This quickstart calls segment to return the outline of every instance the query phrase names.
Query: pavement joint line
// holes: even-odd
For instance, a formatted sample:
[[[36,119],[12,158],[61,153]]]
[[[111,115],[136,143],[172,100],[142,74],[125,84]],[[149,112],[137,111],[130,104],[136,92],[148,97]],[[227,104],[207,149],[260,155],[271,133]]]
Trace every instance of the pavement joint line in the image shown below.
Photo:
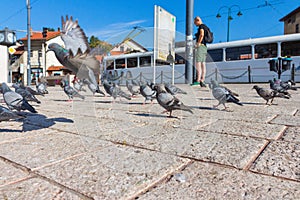
[[[19,182],[32,178],[36,178],[36,177],[48,182],[51,184],[55,185],[61,188],[62,189],[68,190],[70,192],[76,195],[85,200],[91,200],[94,198],[91,198],[83,194],[82,194],[75,190],[53,180],[40,174],[25,166],[8,159],[4,157],[0,156],[0,160],[4,161],[4,162],[9,164],[15,167],[16,168],[21,170],[29,174],[29,177],[26,179],[18,181]]]
[[[270,177],[277,178],[283,180],[291,181],[293,182],[300,183],[300,180],[289,178],[281,176],[276,176],[269,174],[267,174],[260,172],[249,169],[249,172],[256,174]]]
[[[279,114],[275,114],[270,118],[272,119],[266,120],[266,123],[271,124],[272,124],[271,121],[272,121],[279,116]]]
[[[248,138],[263,140],[272,141],[277,139],[269,139],[262,137],[257,136],[245,135],[235,133],[231,133],[216,131],[213,132],[214,133],[222,135],[225,135],[234,136]],[[196,130],[196,131],[208,133],[213,133],[211,132],[213,131],[207,130]],[[188,128],[187,130],[189,130]]]
[[[156,187],[164,182],[165,182],[169,181],[172,177],[172,175],[178,171],[182,171],[183,170],[194,162],[193,160],[188,159],[186,162],[174,169],[172,169],[168,172],[163,175],[162,176],[151,183],[149,184],[145,187],[138,191],[126,198],[124,199],[129,200],[133,200],[137,199],[144,194],[145,194],[151,190],[152,189]]]
[[[291,115],[296,116],[299,111],[298,109],[295,109],[294,113]]]
[[[252,157],[248,163],[247,163],[243,169],[243,170],[248,171],[249,171],[250,168],[253,164],[259,157],[271,142],[270,141],[266,141],[263,146],[259,149],[257,153],[253,156]]]
[[[12,185],[22,182],[28,180],[35,178],[36,178],[35,174],[34,176],[31,174],[27,175],[29,176],[23,178],[12,181],[2,185],[0,185],[0,189],[1,188]]]
[[[88,151],[81,153],[70,156],[63,159],[57,160],[53,162],[42,165],[38,167],[32,168],[31,171],[37,171],[44,168],[60,163],[66,161],[70,160],[74,158],[75,158],[96,152],[103,149],[113,146],[113,144],[106,146],[97,148],[91,151]]]
[[[288,126],[284,125],[282,129],[278,134],[275,140],[277,140],[281,139],[288,128]]]

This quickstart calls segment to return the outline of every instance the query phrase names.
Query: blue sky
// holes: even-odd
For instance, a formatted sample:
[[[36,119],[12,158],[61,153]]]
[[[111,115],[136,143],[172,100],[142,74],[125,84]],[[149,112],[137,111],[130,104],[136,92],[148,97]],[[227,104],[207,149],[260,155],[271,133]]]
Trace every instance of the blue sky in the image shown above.
[[[185,30],[185,16],[186,0],[109,0],[111,1],[100,0],[31,0],[31,21],[33,30],[40,31],[44,26],[49,27],[56,28],[61,26],[61,16],[70,15],[79,20],[79,23],[88,36],[94,35],[103,40],[109,41],[118,34],[119,39],[127,34],[135,26],[140,26],[147,29],[148,34],[152,33],[154,5],[159,5],[176,16],[177,21],[176,26],[177,34],[184,36]],[[194,0],[195,4],[194,11],[194,16],[198,15],[203,18],[204,23],[208,25],[214,33],[215,38],[214,42],[226,41],[227,25],[227,16],[228,8],[220,9],[221,18],[217,20],[216,15],[220,7],[227,5],[227,6],[238,5],[243,13],[241,17],[235,16],[238,11],[237,7],[232,7],[232,15],[233,19],[230,25],[230,41],[235,40],[260,37],[283,34],[283,23],[278,20],[299,6],[300,6],[299,0],[272,0],[268,1],[260,0],[230,0],[210,0]],[[1,0],[2,8],[0,15],[0,29],[8,28],[16,30],[26,30],[27,24],[26,0]],[[17,32],[17,38],[23,37],[25,33]],[[194,32],[196,31],[196,27],[194,27]],[[265,6],[267,1],[268,6]]]

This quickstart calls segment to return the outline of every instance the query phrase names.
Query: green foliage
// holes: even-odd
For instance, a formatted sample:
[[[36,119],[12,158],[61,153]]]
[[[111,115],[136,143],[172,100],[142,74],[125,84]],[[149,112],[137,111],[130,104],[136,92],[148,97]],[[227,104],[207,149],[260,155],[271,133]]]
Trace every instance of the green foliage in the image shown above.
[[[50,32],[52,32],[57,31],[53,28],[48,27],[47,30]]]
[[[89,39],[89,46],[92,48],[99,48],[104,49],[102,50],[106,53],[108,52],[112,49],[112,45],[104,41],[97,39],[99,38],[92,35]]]

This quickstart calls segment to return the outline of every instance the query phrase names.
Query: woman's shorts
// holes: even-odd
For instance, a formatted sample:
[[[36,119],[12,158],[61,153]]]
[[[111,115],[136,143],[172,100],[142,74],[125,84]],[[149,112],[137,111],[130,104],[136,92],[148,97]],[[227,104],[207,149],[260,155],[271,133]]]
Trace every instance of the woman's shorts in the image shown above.
[[[200,46],[196,48],[196,52],[195,56],[196,62],[204,62],[206,61],[207,51],[207,46],[203,45],[200,45]]]

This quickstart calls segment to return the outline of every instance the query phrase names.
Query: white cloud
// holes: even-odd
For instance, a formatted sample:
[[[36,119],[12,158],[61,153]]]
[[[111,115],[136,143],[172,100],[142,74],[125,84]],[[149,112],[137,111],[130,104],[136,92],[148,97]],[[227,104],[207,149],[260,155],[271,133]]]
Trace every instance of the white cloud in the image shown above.
[[[123,40],[126,35],[126,33],[129,33],[129,31],[133,30],[133,27],[143,23],[147,21],[145,20],[134,20],[136,21],[124,22],[120,22],[112,24],[109,25],[100,29],[89,33],[88,35],[93,35],[99,38],[99,39],[106,40],[113,37],[123,36]]]

